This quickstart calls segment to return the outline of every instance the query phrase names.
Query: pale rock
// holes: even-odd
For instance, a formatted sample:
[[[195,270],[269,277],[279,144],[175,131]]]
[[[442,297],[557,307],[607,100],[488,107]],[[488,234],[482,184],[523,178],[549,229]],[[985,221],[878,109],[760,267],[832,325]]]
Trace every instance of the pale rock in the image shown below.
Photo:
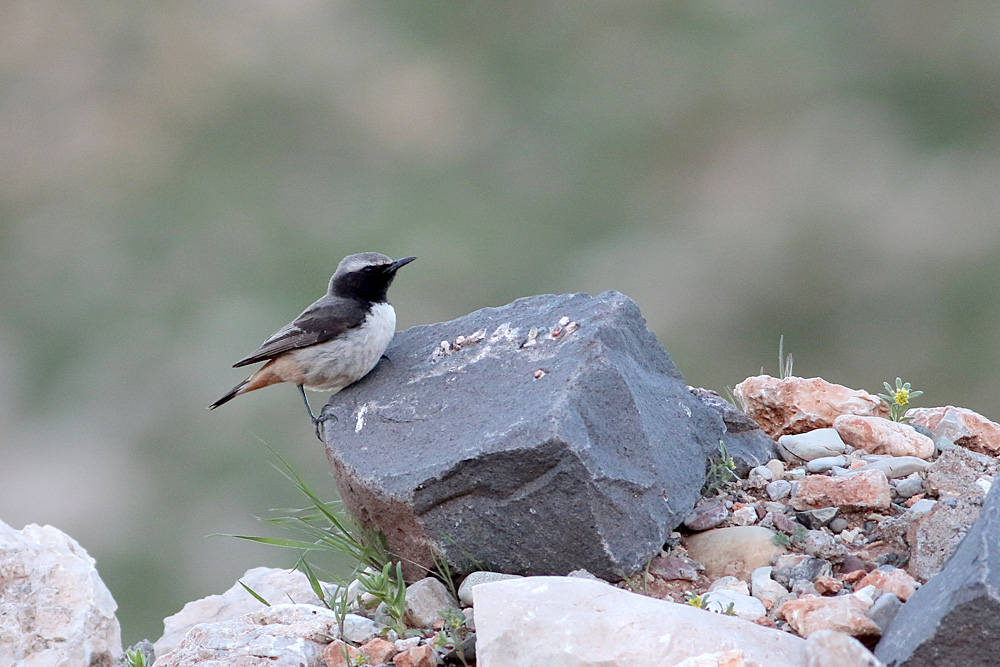
[[[889,569],[878,568],[869,573],[857,583],[856,587],[874,586],[883,593],[895,595],[900,601],[905,602],[921,585],[903,569],[893,568],[884,565]]]
[[[409,626],[415,628],[428,628],[441,619],[441,611],[452,610],[458,612],[459,608],[445,585],[438,579],[431,577],[427,577],[409,585],[406,590],[406,611],[404,619]]]
[[[785,465],[780,459],[772,459],[765,464],[766,468],[772,472],[773,479],[781,479],[785,472]]]
[[[980,460],[981,455],[962,449],[957,449],[942,453],[926,472],[926,489],[941,496],[969,496],[982,499],[982,489],[974,484],[976,480],[985,474],[995,473],[997,469],[997,463],[994,459]]]
[[[873,454],[887,454],[898,457],[913,456],[922,459],[930,458],[935,452],[933,439],[920,433],[908,425],[880,417],[851,415],[843,415],[834,420],[834,427],[846,443],[857,449]]]
[[[775,477],[771,469],[764,465],[760,465],[751,469],[748,475],[748,481],[752,483],[759,484],[758,479],[763,481],[765,483],[772,481]]]
[[[474,571],[465,577],[457,591],[460,601],[467,606],[472,606],[474,602],[474,588],[480,584],[489,582],[509,579],[520,578],[520,575],[509,574],[485,571]]]
[[[158,657],[153,667],[212,667],[224,665],[238,665],[242,667],[298,667],[320,665],[324,659],[324,652],[332,637],[336,637],[338,633],[337,615],[329,609],[305,604],[281,604],[270,606],[235,619],[216,623],[199,624],[192,628],[177,648]]]
[[[912,418],[912,423],[928,428],[936,435],[945,437],[957,445],[985,454],[996,456],[1000,448],[1000,425],[973,411],[961,407],[946,406],[933,408],[915,408],[907,411],[907,416]]]
[[[864,391],[858,391],[827,382],[821,378],[804,378],[790,377],[782,379],[762,375],[748,378],[734,388],[734,394],[744,411],[759,424],[762,429],[774,438],[787,434],[801,433],[819,428],[830,427],[837,416],[847,414],[889,416],[889,409],[881,399]]]
[[[301,604],[321,605],[304,574],[298,571],[263,567],[257,567],[246,571],[239,581],[225,592],[187,603],[179,612],[164,619],[164,633],[154,644],[156,655],[162,655],[176,648],[194,626],[203,623],[217,623],[238,618],[242,615],[263,609],[263,605],[240,585],[240,581],[272,604],[291,602]],[[328,584],[321,584],[325,587],[336,588]],[[376,629],[371,636],[377,633]]]
[[[754,507],[748,505],[734,510],[732,514],[732,523],[737,526],[747,526],[755,524],[758,520],[758,516]]]
[[[817,509],[831,506],[850,509],[888,509],[891,504],[891,494],[888,479],[881,471],[866,471],[862,469],[854,474],[837,477],[829,477],[821,475],[808,475],[794,485],[791,505],[797,510]]]
[[[831,428],[821,428],[799,434],[785,435],[778,438],[777,445],[778,452],[786,462],[793,464],[799,464],[817,459],[839,456],[846,451],[846,444],[836,430]]]
[[[748,581],[753,569],[770,564],[775,556],[785,553],[785,547],[775,542],[775,532],[759,526],[735,526],[716,529],[688,536],[685,541],[685,545],[691,558],[705,566],[705,575],[714,580],[722,576],[731,575]]]
[[[0,665],[15,665],[19,667],[89,667],[93,665],[109,665],[122,654],[120,628],[115,612],[117,605],[95,568],[95,561],[77,541],[52,526],[27,525],[20,532],[0,521]]]
[[[767,612],[764,604],[758,599],[749,595],[726,589],[720,589],[704,593],[702,597],[707,609],[714,612],[727,613],[731,611],[733,615],[748,621],[753,621],[766,616]]]
[[[914,473],[922,472],[928,469],[932,465],[928,460],[913,456],[891,456],[886,458],[875,461],[869,462],[861,469],[866,470],[878,470],[884,473],[890,479],[904,478]]]
[[[503,667],[541,665],[592,667],[615,665],[675,665],[686,659],[714,652],[741,649],[748,661],[771,667],[801,667],[804,641],[789,634],[721,614],[711,613],[686,605],[645,597],[601,583],[558,577],[528,577],[523,579],[482,584],[476,591],[477,659],[478,667]]]
[[[923,498],[918,501],[909,507],[909,511],[916,515],[929,513],[935,506],[937,502],[936,500],[925,498]]]
[[[984,496],[989,493],[991,487],[994,480],[994,476],[985,476],[977,478],[975,483],[983,492]]]
[[[876,638],[881,634],[880,628],[865,614],[871,605],[871,601],[855,594],[832,597],[820,597],[806,596],[784,602],[776,613],[785,618],[796,633],[806,638],[819,630],[836,630],[855,637]]]
[[[398,652],[406,652],[420,645],[422,637],[416,636],[398,639],[393,644]]]
[[[672,667],[762,667],[758,663],[746,660],[743,650],[737,649],[713,652],[690,657]]]
[[[806,463],[806,470],[810,473],[821,473],[830,471],[835,467],[843,467],[847,465],[846,457],[839,455],[837,456],[829,456],[812,459]]]
[[[783,586],[771,578],[772,566],[764,566],[754,570],[751,575],[751,591],[753,596],[761,601],[768,611],[782,598],[788,594],[788,590]]]
[[[749,586],[747,582],[732,576],[724,576],[714,581],[709,587],[709,591],[727,590],[744,595],[750,595]]]
[[[811,634],[806,641],[805,654],[805,667],[884,667],[883,663],[876,658],[862,643],[847,634],[831,630],[820,630]]]
[[[769,483],[766,485],[765,490],[770,500],[777,501],[787,497],[791,494],[792,488],[791,483],[783,479],[779,479]]]

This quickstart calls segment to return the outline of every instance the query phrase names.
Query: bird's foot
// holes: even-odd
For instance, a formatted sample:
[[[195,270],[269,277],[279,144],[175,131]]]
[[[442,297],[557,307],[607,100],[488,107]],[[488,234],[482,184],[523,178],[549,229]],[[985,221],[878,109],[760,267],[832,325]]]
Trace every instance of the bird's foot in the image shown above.
[[[322,432],[322,428],[326,421],[339,421],[335,414],[330,410],[328,405],[323,407],[323,409],[318,417],[312,417],[312,422],[315,428],[317,438],[322,442],[325,442]]]

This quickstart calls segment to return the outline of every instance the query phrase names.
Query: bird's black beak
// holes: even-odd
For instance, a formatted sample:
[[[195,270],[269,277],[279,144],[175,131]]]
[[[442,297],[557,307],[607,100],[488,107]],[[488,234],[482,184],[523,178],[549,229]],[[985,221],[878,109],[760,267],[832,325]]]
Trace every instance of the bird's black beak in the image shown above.
[[[411,262],[417,258],[415,257],[408,257],[393,261],[387,268],[389,273],[394,273],[400,268]]]

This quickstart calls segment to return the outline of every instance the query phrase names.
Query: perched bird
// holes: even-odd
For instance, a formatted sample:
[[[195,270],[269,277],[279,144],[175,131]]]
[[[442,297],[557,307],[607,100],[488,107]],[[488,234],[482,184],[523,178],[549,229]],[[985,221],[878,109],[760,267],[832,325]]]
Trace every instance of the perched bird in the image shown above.
[[[339,264],[329,283],[327,294],[312,304],[295,319],[266,340],[257,351],[234,364],[239,367],[263,361],[268,363],[208,407],[214,409],[242,394],[277,383],[292,382],[298,387],[318,435],[322,419],[314,416],[304,390],[338,392],[368,374],[379,361],[395,332],[396,318],[394,308],[387,302],[387,291],[398,269],[417,258],[411,257],[395,260],[379,253],[368,252],[346,256]]]

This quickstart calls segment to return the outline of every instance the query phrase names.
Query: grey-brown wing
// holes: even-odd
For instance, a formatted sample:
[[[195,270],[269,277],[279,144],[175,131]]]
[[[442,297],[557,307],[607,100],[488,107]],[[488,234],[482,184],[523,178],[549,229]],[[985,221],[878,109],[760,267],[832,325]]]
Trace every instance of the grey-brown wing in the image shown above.
[[[329,341],[363,322],[367,312],[363,305],[352,301],[329,296],[325,296],[311,306],[297,318],[267,339],[257,351],[235,363],[234,368],[272,359],[289,351]]]

